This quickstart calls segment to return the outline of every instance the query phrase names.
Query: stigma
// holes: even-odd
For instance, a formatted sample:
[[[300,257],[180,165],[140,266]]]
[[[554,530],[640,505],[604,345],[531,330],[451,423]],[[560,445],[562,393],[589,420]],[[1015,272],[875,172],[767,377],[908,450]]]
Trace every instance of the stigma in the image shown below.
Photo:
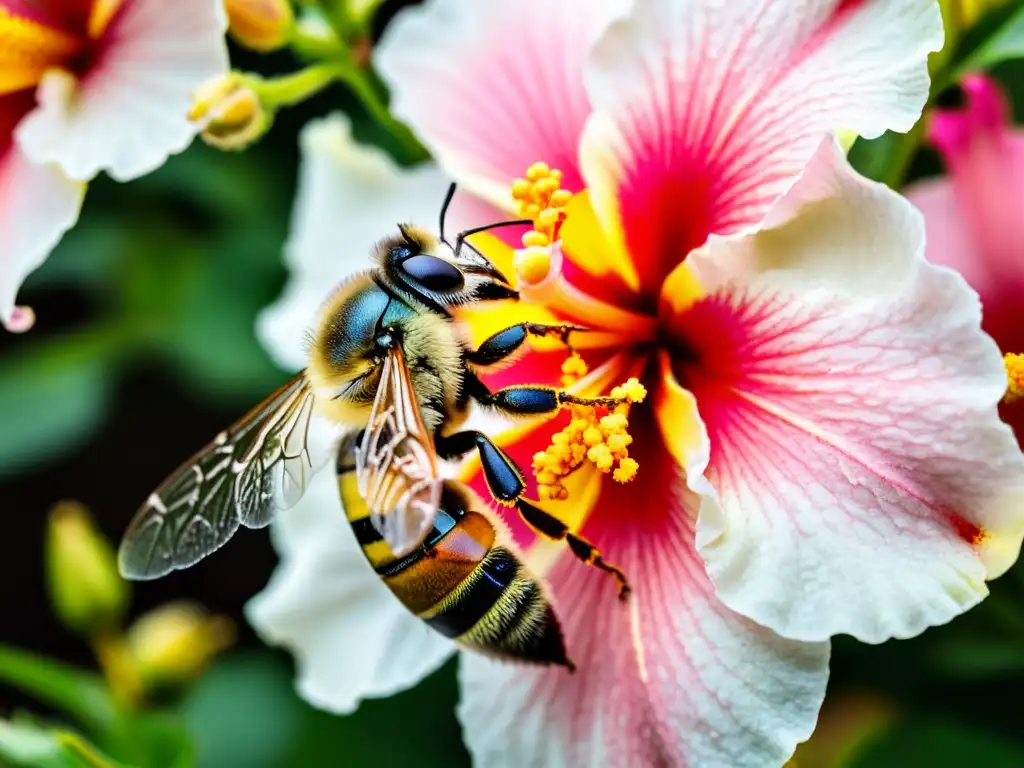
[[[550,445],[545,450],[534,454],[532,466],[541,500],[563,500],[569,496],[563,481],[586,462],[592,463],[599,471],[611,475],[616,482],[627,483],[634,479],[639,469],[638,461],[629,456],[628,447],[634,441],[628,430],[628,417],[630,406],[646,399],[646,390],[636,378],[630,378],[623,384],[612,389],[610,396],[620,401],[619,405],[609,409],[602,406],[570,405],[572,417],[568,425],[553,435]],[[567,388],[588,373],[585,361],[575,351],[562,365],[562,385]]]
[[[1004,362],[1007,374],[1007,389],[1003,397],[1004,403],[1012,403],[1024,397],[1024,354],[1012,353],[1007,353],[1004,358]]]

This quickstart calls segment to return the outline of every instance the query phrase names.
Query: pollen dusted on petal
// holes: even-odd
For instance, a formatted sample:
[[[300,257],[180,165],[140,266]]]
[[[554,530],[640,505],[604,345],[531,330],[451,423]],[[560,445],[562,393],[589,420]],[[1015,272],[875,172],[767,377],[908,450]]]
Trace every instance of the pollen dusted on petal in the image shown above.
[[[634,439],[628,432],[628,415],[630,404],[644,401],[646,390],[637,379],[632,378],[611,391],[610,396],[622,401],[610,411],[605,407],[570,405],[572,416],[569,424],[553,436],[551,444],[545,450],[534,455],[532,466],[538,486],[538,492],[541,500],[562,500],[568,498],[568,492],[562,481],[586,461],[593,463],[601,472],[610,473],[616,482],[628,483],[636,476],[639,466],[635,459],[629,457],[628,447]],[[575,352],[562,364],[562,385],[567,387],[575,383],[587,373],[586,362]]]
[[[1012,403],[1024,397],[1024,354],[1012,353],[1007,353],[1004,358],[1004,362],[1007,373],[1008,384],[1006,392],[1003,398],[1004,402],[1008,403]]]

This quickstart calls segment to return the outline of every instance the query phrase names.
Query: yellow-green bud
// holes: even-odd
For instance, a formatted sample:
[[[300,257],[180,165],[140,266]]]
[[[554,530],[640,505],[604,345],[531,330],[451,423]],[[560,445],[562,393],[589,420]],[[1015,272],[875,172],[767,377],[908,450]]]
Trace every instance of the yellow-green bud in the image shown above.
[[[239,72],[232,72],[210,79],[194,93],[193,105],[187,117],[201,126],[201,136],[206,143],[223,150],[238,150],[246,148],[265,133],[270,123],[271,118],[264,108],[258,95]]]
[[[202,607],[193,603],[179,602],[164,605],[140,617],[127,632],[126,647],[144,684],[149,688],[182,684],[198,676],[215,655],[232,645],[236,635],[234,625],[227,617],[210,614]]]
[[[368,27],[378,7],[382,4],[383,0],[347,0],[346,7],[349,17],[364,27]]]
[[[263,52],[274,50],[284,46],[288,41],[294,21],[292,8],[289,0],[224,0],[229,24],[229,33],[234,40],[244,47]]]
[[[77,502],[65,501],[58,504],[51,510],[45,548],[45,556],[48,586],[51,602],[58,618],[71,630],[83,636],[91,637],[117,626],[125,612],[130,598],[128,584],[119,576],[114,549],[96,528],[87,509]]]

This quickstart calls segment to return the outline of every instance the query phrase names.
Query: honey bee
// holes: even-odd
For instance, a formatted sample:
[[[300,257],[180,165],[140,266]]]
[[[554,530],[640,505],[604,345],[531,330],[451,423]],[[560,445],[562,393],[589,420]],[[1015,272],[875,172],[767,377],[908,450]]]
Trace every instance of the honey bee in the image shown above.
[[[126,579],[149,580],[192,565],[225,544],[241,526],[259,529],[299,500],[313,474],[335,459],[341,496],[352,529],[371,565],[403,604],[437,630],[470,649],[506,659],[570,666],[561,631],[543,582],[528,569],[500,519],[466,485],[441,477],[440,460],[454,460],[476,450],[492,500],[517,511],[538,534],[565,542],[577,558],[614,576],[623,597],[629,592],[623,574],[565,524],[524,497],[525,479],[518,465],[483,432],[461,428],[473,403],[511,415],[553,414],[565,404],[616,405],[614,397],[585,398],[548,386],[522,385],[491,391],[479,376],[515,356],[530,336],[554,335],[567,344],[570,334],[587,330],[579,326],[518,323],[496,333],[474,349],[453,310],[463,304],[519,298],[507,279],[466,238],[493,227],[529,222],[505,222],[460,232],[452,245],[444,236],[444,217],[455,191],[452,185],[442,207],[439,234],[407,224],[375,246],[376,267],[344,281],[325,301],[308,339],[308,366],[183,464],[151,494],[131,522],[119,549],[119,566]]]

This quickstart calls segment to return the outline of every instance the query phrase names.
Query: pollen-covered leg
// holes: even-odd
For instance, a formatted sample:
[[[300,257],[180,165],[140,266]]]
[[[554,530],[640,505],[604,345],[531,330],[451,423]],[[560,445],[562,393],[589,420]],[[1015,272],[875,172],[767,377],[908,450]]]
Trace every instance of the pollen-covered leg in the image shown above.
[[[523,416],[552,414],[567,405],[614,408],[632,401],[627,394],[592,397],[577,396],[563,389],[539,385],[513,385],[491,392],[476,376],[468,379],[471,397],[483,405],[496,408],[510,415]]]
[[[631,590],[623,572],[617,567],[605,561],[596,547],[585,539],[570,532],[567,526],[559,519],[525,499],[519,498],[515,504],[523,519],[534,529],[544,536],[553,540],[565,540],[574,556],[586,564],[591,565],[612,575],[618,585],[620,599],[626,600]]]
[[[575,332],[585,332],[589,329],[579,326],[566,324],[560,325],[552,325],[524,322],[509,327],[494,334],[484,341],[477,350],[471,351],[467,358],[468,362],[478,366],[486,366],[493,365],[509,357],[519,350],[528,337],[533,336],[537,337],[556,336],[567,346],[569,346],[569,335]]]
[[[525,488],[525,480],[522,472],[512,459],[487,436],[477,431],[467,430],[435,438],[435,448],[440,457],[446,459],[456,459],[475,449],[479,452],[484,477],[493,498],[503,505],[510,506],[520,497]]]

